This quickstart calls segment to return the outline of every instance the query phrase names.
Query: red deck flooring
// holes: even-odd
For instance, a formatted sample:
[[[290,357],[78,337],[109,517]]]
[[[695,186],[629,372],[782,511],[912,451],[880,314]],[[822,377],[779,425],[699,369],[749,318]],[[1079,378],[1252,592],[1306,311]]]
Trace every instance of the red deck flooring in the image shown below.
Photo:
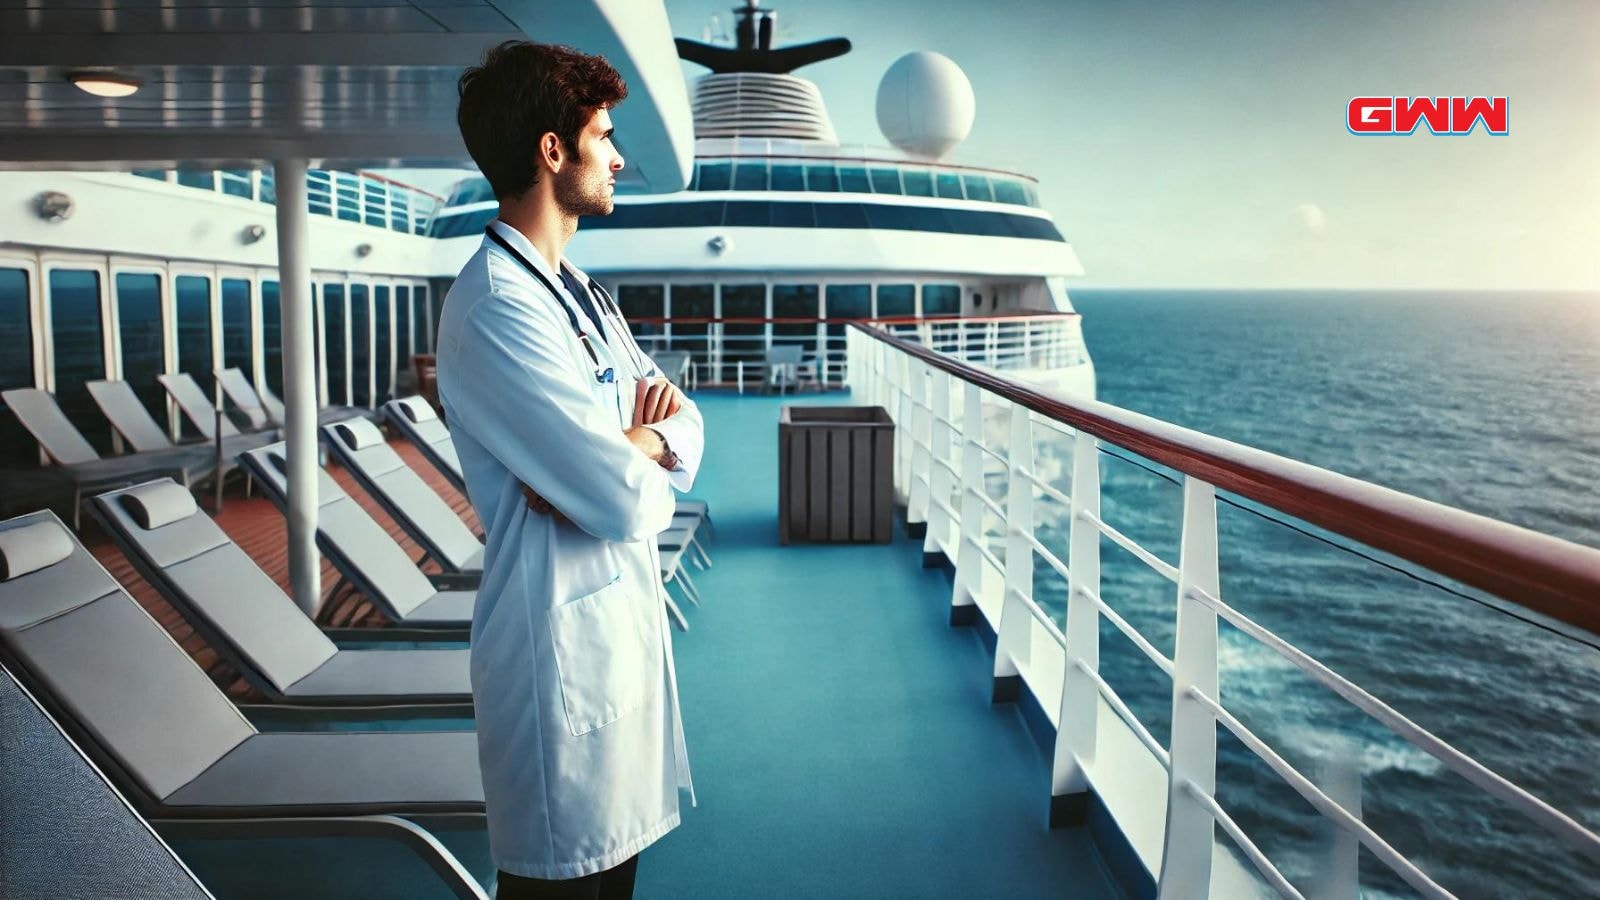
[[[104,566],[230,696],[241,703],[263,699],[134,569],[112,542],[86,519],[83,540]],[[241,480],[230,484],[221,514],[214,517],[219,525],[287,593],[290,589],[285,518],[260,492],[245,498]],[[341,627],[376,627],[384,624],[365,597],[347,588],[333,597],[340,576],[326,558],[322,559],[322,601],[317,620],[325,625]],[[391,439],[390,444],[411,467],[447,501],[474,532],[480,531],[478,520],[465,498],[404,439]],[[414,559],[420,559],[424,552],[356,483],[348,472],[331,461],[328,470],[340,485],[365,508]],[[208,490],[200,500],[208,512],[212,495]],[[429,571],[438,571],[431,562]]]

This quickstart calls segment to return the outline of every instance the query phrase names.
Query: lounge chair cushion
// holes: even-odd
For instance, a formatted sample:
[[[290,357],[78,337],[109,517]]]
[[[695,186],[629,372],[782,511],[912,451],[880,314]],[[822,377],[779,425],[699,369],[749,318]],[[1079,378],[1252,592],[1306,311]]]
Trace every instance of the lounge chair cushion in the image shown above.
[[[361,450],[383,443],[384,439],[381,431],[372,422],[357,418],[340,422],[336,427],[340,434],[341,439],[354,450]]]
[[[439,417],[433,407],[420,397],[409,397],[398,399],[394,401],[412,423],[418,423],[435,420]]]
[[[72,553],[73,544],[64,527],[56,521],[45,520],[0,532],[0,581],[7,581],[45,568],[64,560]]]
[[[126,508],[137,523],[146,530],[153,530],[187,518],[198,511],[198,507],[188,489],[166,480],[131,488],[123,493],[123,501]]]

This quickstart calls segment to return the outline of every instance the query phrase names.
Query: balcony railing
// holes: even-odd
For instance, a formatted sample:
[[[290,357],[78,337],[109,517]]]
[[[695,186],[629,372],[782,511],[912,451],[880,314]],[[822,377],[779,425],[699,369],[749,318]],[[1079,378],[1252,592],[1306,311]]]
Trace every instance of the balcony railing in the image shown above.
[[[1212,896],[1218,828],[1270,888],[1286,898],[1303,895],[1216,798],[1219,724],[1343,834],[1350,850],[1327,876],[1355,897],[1359,846],[1422,897],[1453,897],[1438,879],[1450,873],[1428,873],[1362,820],[1360,804],[1314,782],[1221,700],[1219,622],[1226,622],[1474,787],[1499,800],[1587,859],[1600,861],[1600,835],[1491,769],[1224,600],[1219,568],[1218,491],[1258,504],[1555,620],[1542,626],[1586,645],[1600,629],[1600,552],[1091,401],[1070,403],[894,335],[891,327],[854,327],[848,331],[849,386],[860,402],[886,407],[897,423],[896,490],[909,524],[925,523],[925,550],[953,563],[952,622],[983,620],[995,634],[996,697],[1026,685],[1054,727],[1051,812],[1082,810],[1095,795],[1127,829],[1141,807],[1148,822],[1165,813],[1159,835],[1129,838],[1163,899]],[[1102,516],[1101,454],[1116,447],[1178,473],[1183,495],[1177,563],[1162,558]],[[1108,539],[1169,584],[1176,598],[1171,655],[1130,622],[1118,598],[1102,591],[1102,542]],[[1101,625],[1116,628],[1170,683],[1170,738],[1160,741],[1101,672]],[[1036,560],[1066,584],[1064,628],[1042,602],[1034,581]],[[1056,506],[1066,524],[1065,547],[1037,528],[1039,506]],[[1051,439],[1064,439],[1071,451],[1053,467],[1041,452]],[[1130,758],[1142,755],[1147,775],[1129,797]],[[985,429],[986,417],[998,413],[1005,429]],[[1003,502],[990,496],[998,481],[1006,484]]]
[[[1061,369],[1088,364],[1089,360],[1082,336],[1080,317],[1074,313],[1020,313],[990,316],[861,319],[857,318],[745,317],[628,317],[631,329],[645,350],[690,351],[696,385],[745,386],[764,381],[766,352],[774,346],[799,344],[806,350],[802,364],[822,387],[841,387],[847,379],[846,327],[851,323],[867,323],[970,364],[993,370]]]

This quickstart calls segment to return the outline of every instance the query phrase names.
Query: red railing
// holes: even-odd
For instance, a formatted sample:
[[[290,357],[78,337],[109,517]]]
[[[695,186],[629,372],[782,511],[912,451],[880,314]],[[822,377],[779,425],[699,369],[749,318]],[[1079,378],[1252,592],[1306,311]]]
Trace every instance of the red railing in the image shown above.
[[[861,331],[960,379],[1027,408],[1120,447],[1226,490],[1589,632],[1600,634],[1600,550],[1416,497],[1099,402],[1084,400],[1067,401],[973,368],[920,345],[865,326]]]

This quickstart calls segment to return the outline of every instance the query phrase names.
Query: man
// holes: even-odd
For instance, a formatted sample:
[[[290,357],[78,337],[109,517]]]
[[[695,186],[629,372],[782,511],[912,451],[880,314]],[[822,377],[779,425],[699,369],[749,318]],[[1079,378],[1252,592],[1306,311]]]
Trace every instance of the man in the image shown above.
[[[621,158],[611,143],[610,109],[627,95],[622,79],[605,60],[562,47],[508,41],[460,78],[458,120],[465,144],[500,200],[499,216],[445,298],[438,337],[438,385],[473,506],[486,529],[487,548],[471,635],[471,671],[492,854],[499,869],[499,898],[631,897],[638,852],[679,824],[678,790],[690,785],[655,538],[670,525],[677,491],[690,488],[702,453],[703,425],[695,405],[662,378],[631,338],[614,301],[561,256],[582,215],[608,215]]]

